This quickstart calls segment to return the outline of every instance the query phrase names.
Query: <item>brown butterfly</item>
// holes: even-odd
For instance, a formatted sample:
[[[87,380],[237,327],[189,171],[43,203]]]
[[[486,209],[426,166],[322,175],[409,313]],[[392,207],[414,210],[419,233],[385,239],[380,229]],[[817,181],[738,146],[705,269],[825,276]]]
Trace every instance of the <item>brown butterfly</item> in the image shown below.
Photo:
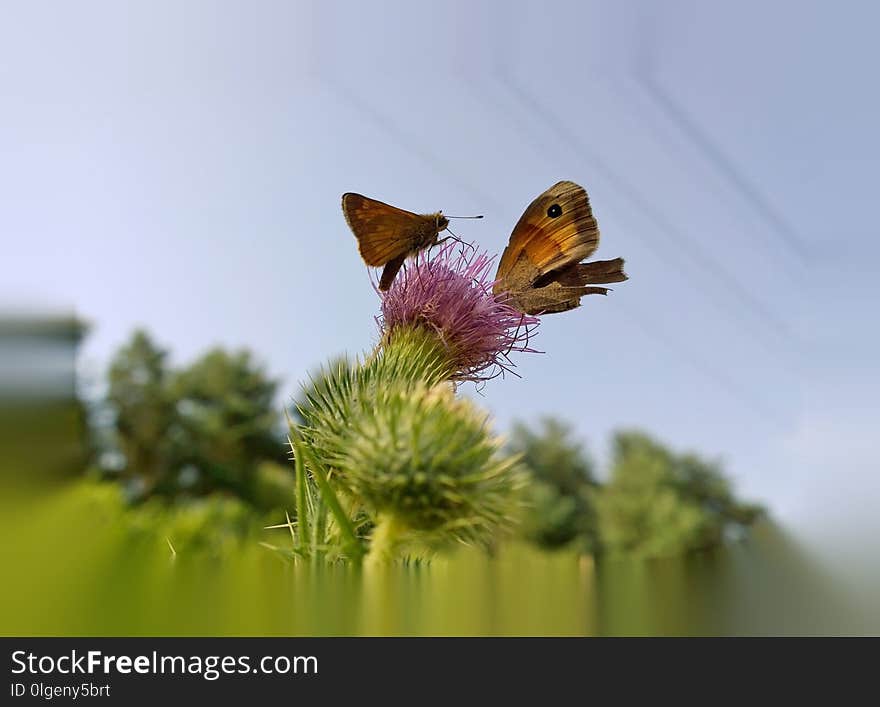
[[[579,306],[581,297],[590,294],[607,294],[608,288],[592,286],[620,282],[627,280],[623,258],[585,263],[580,262],[596,251],[599,243],[599,231],[585,189],[573,182],[561,181],[536,198],[527,208],[513,230],[509,242],[500,259],[493,292],[507,303],[528,314],[552,313],[566,311]]]
[[[367,265],[376,267],[384,266],[378,288],[383,291],[389,289],[397,273],[407,257],[440,242],[439,234],[448,227],[448,219],[440,212],[428,214],[416,214],[355,193],[345,193],[342,197],[342,209],[347,222],[357,239],[360,253]],[[483,218],[478,216],[469,218]]]

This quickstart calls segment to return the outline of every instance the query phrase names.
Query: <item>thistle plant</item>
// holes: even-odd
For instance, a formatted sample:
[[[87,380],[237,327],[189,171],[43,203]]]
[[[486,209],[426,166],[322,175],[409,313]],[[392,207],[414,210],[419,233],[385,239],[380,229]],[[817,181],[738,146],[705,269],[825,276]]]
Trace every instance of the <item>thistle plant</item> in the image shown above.
[[[529,351],[529,337],[539,321],[495,300],[487,276],[492,261],[484,254],[455,254],[453,245],[438,250],[433,257],[416,257],[382,297],[379,344],[362,362],[323,371],[305,393],[299,411],[304,424],[290,426],[300,494],[297,525],[314,523],[316,507],[326,508],[344,546],[339,555],[353,558],[365,552],[367,563],[376,564],[404,556],[415,548],[435,548],[449,542],[482,543],[511,523],[516,514],[518,477],[517,458],[503,455],[500,442],[491,432],[486,415],[467,400],[456,397],[457,382],[482,381],[512,370],[511,353]],[[368,517],[369,523],[355,523],[356,514]],[[321,503],[316,503],[309,489],[318,490]]]

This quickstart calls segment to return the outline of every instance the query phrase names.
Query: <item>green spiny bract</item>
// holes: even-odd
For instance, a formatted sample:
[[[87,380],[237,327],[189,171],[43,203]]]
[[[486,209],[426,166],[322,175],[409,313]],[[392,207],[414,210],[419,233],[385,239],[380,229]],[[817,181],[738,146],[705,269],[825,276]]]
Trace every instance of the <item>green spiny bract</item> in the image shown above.
[[[477,540],[505,521],[508,515],[515,478],[513,470],[516,459],[500,457],[498,441],[489,434],[485,422],[468,401],[455,399],[449,387],[395,384],[378,392],[372,401],[362,400],[328,460],[353,495],[381,514],[392,514],[408,529],[446,534],[460,540]]]
[[[338,438],[348,425],[356,406],[363,401],[375,401],[376,392],[395,384],[418,384],[435,385],[449,378],[451,370],[444,348],[433,334],[418,328],[397,331],[383,340],[382,345],[365,361],[356,366],[342,365],[322,372],[305,391],[299,413],[306,423],[302,431],[304,438],[322,460],[326,455],[326,446]]]
[[[308,394],[308,408],[301,411],[307,424],[301,431],[306,444],[329,471],[335,487],[379,516],[393,516],[397,525],[409,531],[418,531],[418,539],[434,545],[445,540],[478,541],[488,537],[514,515],[512,497],[519,478],[515,458],[504,458],[499,451],[499,441],[487,430],[486,419],[468,401],[456,399],[448,380],[452,372],[442,344],[435,335],[420,328],[402,328],[383,340],[383,346],[363,364],[327,372]]]

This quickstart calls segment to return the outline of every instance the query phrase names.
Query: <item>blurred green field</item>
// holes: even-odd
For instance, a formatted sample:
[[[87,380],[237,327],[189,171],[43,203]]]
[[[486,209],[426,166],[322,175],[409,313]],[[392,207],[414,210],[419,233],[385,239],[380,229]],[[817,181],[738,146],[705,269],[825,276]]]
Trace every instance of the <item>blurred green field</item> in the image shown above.
[[[832,582],[779,528],[763,521],[748,540],[708,553],[670,560],[593,562],[592,558],[565,551],[546,553],[518,543],[500,547],[494,556],[466,548],[428,564],[391,567],[370,572],[350,566],[297,564],[261,543],[285,547],[287,531],[254,529],[242,536],[219,532],[206,547],[174,514],[134,514],[126,510],[114,485],[76,482],[34,502],[5,503],[1,528],[4,576],[0,589],[0,631],[4,635],[150,636],[441,635],[659,635],[868,633],[880,630],[875,619]]]

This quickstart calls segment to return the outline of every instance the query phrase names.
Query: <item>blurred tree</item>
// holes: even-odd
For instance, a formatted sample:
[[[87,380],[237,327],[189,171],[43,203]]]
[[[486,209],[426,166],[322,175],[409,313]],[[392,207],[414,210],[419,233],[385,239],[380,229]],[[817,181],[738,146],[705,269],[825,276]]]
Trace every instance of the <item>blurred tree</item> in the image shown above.
[[[727,530],[743,527],[757,518],[761,511],[758,507],[736,501],[717,465],[703,460],[692,454],[677,455],[644,433],[629,431],[616,433],[614,440],[611,480],[596,495],[596,506],[603,549],[612,554],[625,554],[641,557],[652,557],[676,554],[720,544]]]
[[[166,492],[200,495],[219,489],[227,490],[253,503],[272,507],[276,502],[266,496],[266,488],[277,487],[278,475],[265,467],[262,479],[259,473],[261,461],[287,465],[287,456],[281,433],[279,415],[274,406],[277,382],[268,378],[263,369],[254,362],[249,351],[231,353],[221,349],[213,349],[187,368],[174,375],[169,387],[174,404],[174,421],[168,435],[174,454],[172,470],[177,472]],[[292,488],[292,473],[288,472]]]
[[[763,509],[758,505],[739,501],[734,497],[729,480],[725,478],[719,463],[705,460],[691,453],[687,453],[676,457],[675,467],[676,487],[681,495],[697,503],[707,512],[718,516],[726,523],[731,523],[745,526],[751,524],[763,513]]]
[[[295,517],[296,504],[295,491],[295,481],[292,464],[288,462],[282,464],[275,461],[266,460],[260,461],[257,465],[250,495],[251,504],[260,509],[286,511],[291,517]]]
[[[105,473],[118,473],[125,482],[130,500],[140,501],[153,496],[179,499],[199,497],[222,491],[260,509],[292,508],[294,483],[281,430],[281,420],[274,403],[277,386],[245,350],[234,354],[218,348],[207,353],[188,367],[178,371],[168,369],[166,352],[158,347],[144,331],[136,331],[129,342],[117,352],[110,367],[106,404],[113,445],[105,445],[100,457]],[[103,441],[106,437],[98,430],[96,438]]]
[[[585,552],[595,551],[597,541],[597,532],[592,497],[596,484],[593,475],[593,466],[580,444],[571,440],[571,428],[562,421],[552,418],[545,418],[536,432],[522,423],[514,424],[509,451],[522,454],[522,462],[531,475],[532,481],[527,490],[528,509],[523,526],[526,537],[539,545],[550,548],[560,547],[578,539]]]
[[[135,496],[145,496],[162,483],[170,462],[168,433],[173,423],[174,405],[168,389],[169,374],[166,365],[167,353],[156,345],[145,331],[136,330],[128,344],[124,345],[113,358],[108,376],[107,402],[112,411],[116,442],[125,462],[121,472]]]

